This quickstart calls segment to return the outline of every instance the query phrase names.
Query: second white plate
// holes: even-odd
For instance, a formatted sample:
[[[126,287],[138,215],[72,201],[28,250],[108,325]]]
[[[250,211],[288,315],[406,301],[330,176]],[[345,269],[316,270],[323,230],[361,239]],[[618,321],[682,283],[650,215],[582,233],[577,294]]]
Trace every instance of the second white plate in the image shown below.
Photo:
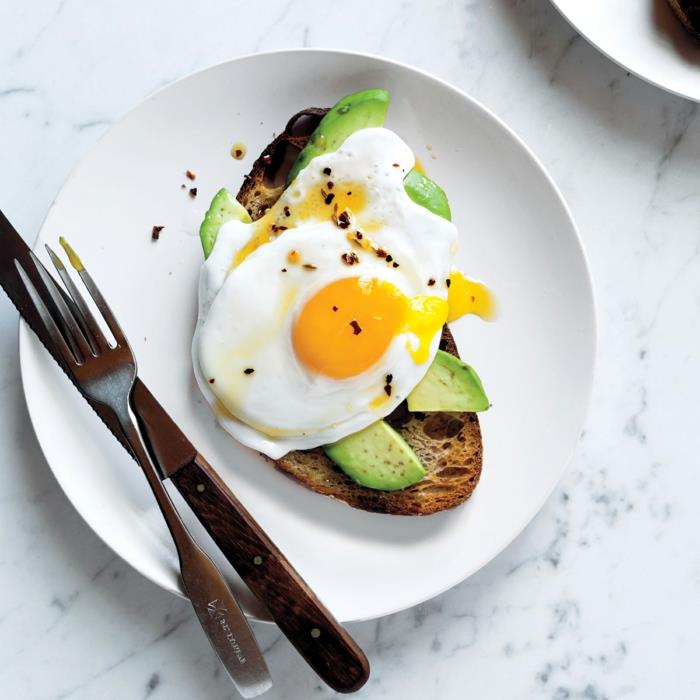
[[[373,57],[329,51],[291,51],[240,58],[189,77],[152,96],[113,127],[75,170],[54,202],[34,249],[45,260],[44,241],[54,245],[59,235],[66,235],[78,251],[111,304],[135,350],[143,380],[341,621],[373,618],[416,604],[453,586],[488,562],[525,527],[557,483],[581,430],[591,387],[594,347],[594,311],[589,277],[579,238],[566,207],[551,180],[524,144],[491,113],[451,86],[406,66]],[[193,379],[189,350],[195,317],[197,277],[203,254],[196,233],[199,220],[216,190],[225,184],[235,191],[255,157],[294,112],[309,105],[329,105],[345,94],[369,86],[385,86],[392,94],[387,123],[412,146],[432,177],[446,189],[461,239],[458,266],[490,283],[500,302],[502,317],[490,325],[470,317],[452,325],[463,357],[479,371],[494,407],[482,416],[485,456],[483,477],[472,499],[460,509],[421,519],[367,514],[301,488],[219,430]],[[29,330],[22,326],[20,340],[22,375],[31,418],[46,458],[70,500],[100,537],[139,571],[169,591],[181,591],[173,547],[141,473],[79,397]],[[181,186],[186,168],[197,173],[198,196],[193,200]],[[232,144],[242,140],[249,154],[241,163],[228,154]],[[232,574],[249,613],[265,617]],[[157,244],[150,240],[153,224],[165,225]],[[193,530],[203,533],[195,518],[182,507]]]
[[[608,57],[637,76],[665,90],[696,101],[700,101],[700,43],[687,33],[675,16],[665,0],[552,0],[553,3],[578,32]]]

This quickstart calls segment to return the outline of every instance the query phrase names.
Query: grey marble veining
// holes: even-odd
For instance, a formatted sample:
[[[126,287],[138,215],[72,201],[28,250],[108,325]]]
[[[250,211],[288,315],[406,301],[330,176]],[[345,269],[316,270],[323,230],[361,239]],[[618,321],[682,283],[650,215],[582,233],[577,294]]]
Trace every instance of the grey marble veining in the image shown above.
[[[0,196],[2,208],[28,239],[35,235],[51,201],[70,170],[111,123],[156,88],[206,65],[248,52],[296,46],[328,46],[372,52],[415,64],[463,88],[504,118],[537,153],[560,186],[577,220],[591,263],[599,312],[598,368],[591,413],[566,477],[528,529],[494,561],[466,582],[423,606],[351,628],[372,659],[373,676],[360,698],[538,698],[555,700],[696,697],[700,683],[700,557],[699,534],[700,440],[696,407],[700,384],[700,121],[696,105],[662,92],[626,74],[577,36],[546,0],[467,0],[463,2],[355,2],[320,5],[309,0],[274,0],[256,5],[209,0],[200,3],[33,0],[0,5]],[[3,699],[235,698],[186,604],[155,588],[113,555],[86,526],[63,495],[43,459],[29,423],[19,378],[16,314],[7,300],[0,296],[0,471],[0,674]],[[331,697],[272,626],[257,626],[276,684],[267,697],[275,700]]]

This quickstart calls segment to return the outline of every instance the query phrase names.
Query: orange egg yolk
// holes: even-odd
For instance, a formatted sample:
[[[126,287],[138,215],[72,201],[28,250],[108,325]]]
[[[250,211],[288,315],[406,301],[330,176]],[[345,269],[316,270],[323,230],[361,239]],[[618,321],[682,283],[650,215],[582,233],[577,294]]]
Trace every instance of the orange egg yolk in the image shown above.
[[[413,334],[405,344],[417,365],[426,362],[429,357],[431,342],[446,320],[448,310],[446,301],[437,297],[426,296],[408,297],[392,284],[384,280],[355,277],[347,277],[332,282],[315,293],[306,303],[293,323],[292,338],[295,352],[300,362],[312,372],[338,379],[353,377],[369,369],[383,356],[396,336],[403,333]]]
[[[448,291],[449,312],[446,321],[451,322],[466,314],[474,314],[485,320],[493,320],[496,316],[496,304],[492,293],[484,284],[468,278],[461,271],[452,270],[450,277],[450,285]]]

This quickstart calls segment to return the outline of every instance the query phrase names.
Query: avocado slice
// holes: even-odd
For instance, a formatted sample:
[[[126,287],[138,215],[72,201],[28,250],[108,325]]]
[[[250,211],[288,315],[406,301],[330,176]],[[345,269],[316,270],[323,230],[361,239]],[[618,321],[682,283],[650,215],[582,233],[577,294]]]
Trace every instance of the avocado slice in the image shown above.
[[[405,488],[419,481],[426,475],[426,471],[415,452],[401,436],[384,421],[380,420],[364,429],[323,447],[326,454],[340,469],[362,486],[383,491],[393,491]]]
[[[488,409],[490,405],[478,375],[471,367],[455,356],[439,349],[434,360],[425,376],[407,397],[409,411],[427,412],[442,411],[478,412]]]
[[[349,135],[363,128],[383,126],[389,102],[389,92],[383,89],[373,88],[363,90],[346,96],[337,102],[325,115],[310,137],[306,145],[298,155],[287,177],[287,184],[291,183],[301,170],[308,165],[311,160],[317,156],[336,151]]]
[[[404,188],[409,197],[416,203],[424,207],[433,213],[451,222],[451,213],[447,196],[440,186],[421,173],[413,169],[404,177]]]
[[[251,223],[251,218],[247,211],[225,187],[216,192],[200,226],[199,234],[205,258],[209,256],[214,246],[220,227],[225,223],[231,220],[237,220],[247,223]]]

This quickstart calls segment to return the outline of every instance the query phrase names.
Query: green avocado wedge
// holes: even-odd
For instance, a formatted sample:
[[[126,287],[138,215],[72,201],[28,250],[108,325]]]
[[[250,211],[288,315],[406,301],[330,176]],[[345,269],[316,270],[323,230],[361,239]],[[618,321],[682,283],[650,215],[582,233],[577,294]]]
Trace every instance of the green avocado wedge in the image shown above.
[[[409,411],[416,412],[452,411],[457,412],[478,412],[488,410],[490,404],[478,375],[471,367],[455,356],[439,349],[425,376],[407,397]]]
[[[413,168],[404,178],[404,188],[409,197],[416,203],[448,221],[451,221],[451,212],[447,196],[441,187],[427,177]]]
[[[297,157],[291,168],[287,177],[287,185],[296,178],[299,172],[304,168],[317,156],[336,151],[349,135],[363,128],[378,127],[383,125],[389,103],[389,92],[379,88],[370,88],[348,95],[340,100],[326,113]]]
[[[199,230],[200,239],[206,259],[214,246],[220,227],[225,223],[231,220],[237,220],[247,223],[251,223],[251,218],[246,210],[226,188],[222,188],[215,195],[204,217]]]
[[[339,468],[360,485],[376,490],[393,491],[405,488],[421,480],[426,475],[426,471],[415,452],[401,436],[386,421],[380,420],[364,429],[341,439],[337,442],[323,447],[326,454]]]

